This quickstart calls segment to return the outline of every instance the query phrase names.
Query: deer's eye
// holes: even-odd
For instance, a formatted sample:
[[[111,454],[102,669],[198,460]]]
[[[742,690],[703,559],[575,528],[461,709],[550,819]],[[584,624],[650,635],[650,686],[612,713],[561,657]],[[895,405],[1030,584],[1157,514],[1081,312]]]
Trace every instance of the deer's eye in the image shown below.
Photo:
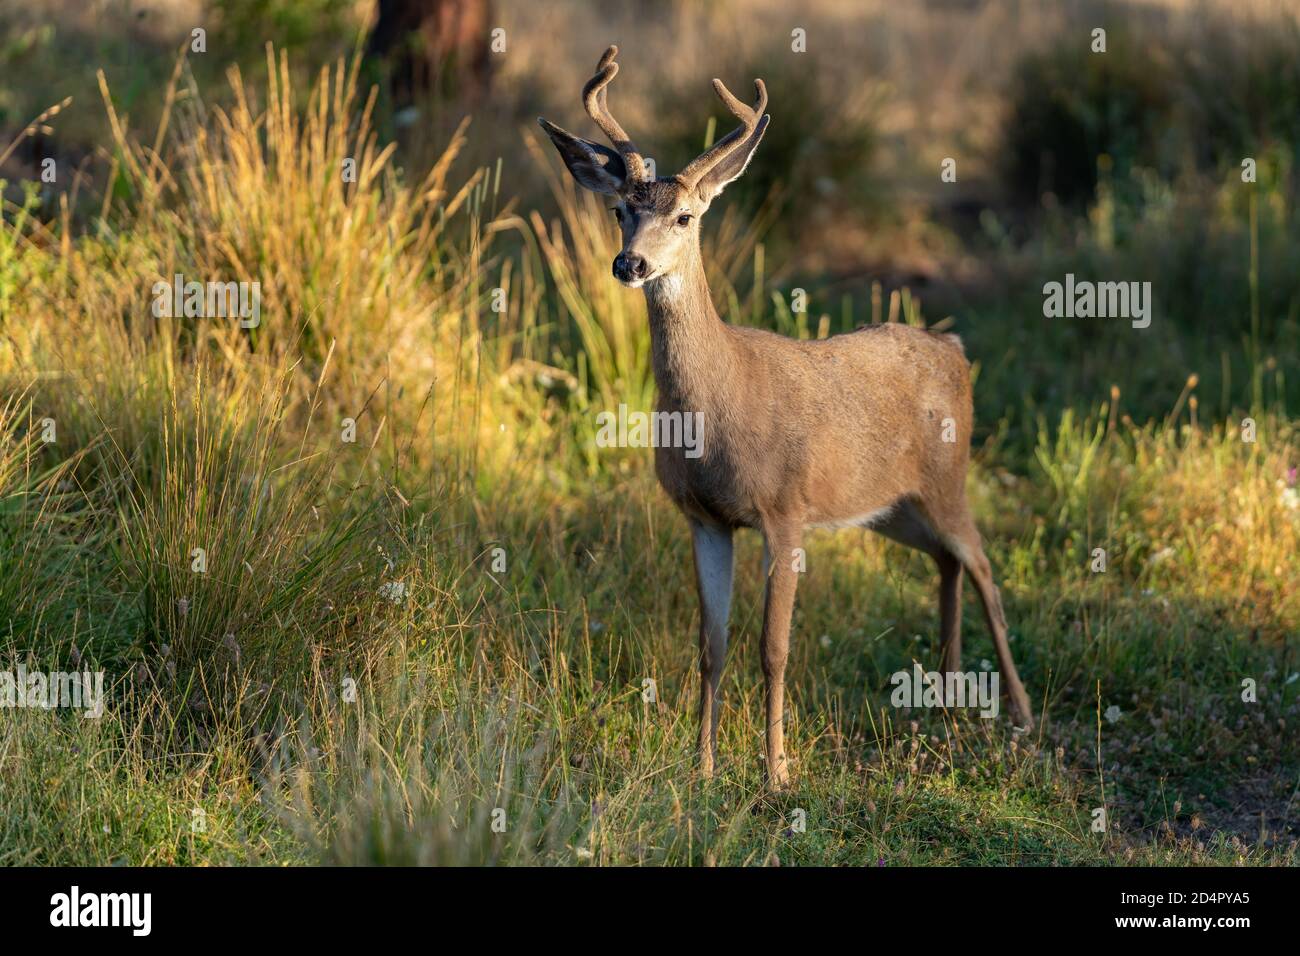
[[[692,218],[691,214],[684,214],[679,216],[676,221],[679,226],[688,226]]]

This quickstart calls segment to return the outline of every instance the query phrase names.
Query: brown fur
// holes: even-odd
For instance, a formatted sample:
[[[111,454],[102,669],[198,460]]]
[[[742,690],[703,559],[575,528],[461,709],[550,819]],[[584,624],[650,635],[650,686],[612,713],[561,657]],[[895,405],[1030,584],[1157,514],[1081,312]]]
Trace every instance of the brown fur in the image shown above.
[[[625,281],[645,288],[660,412],[703,413],[702,455],[692,459],[683,448],[656,448],[656,471],[663,488],[691,522],[701,603],[700,761],[705,774],[713,769],[716,745],[717,693],[727,641],[733,530],[744,526],[762,531],[770,558],[761,648],[766,685],[768,774],[775,787],[789,779],[783,740],[784,675],[797,574],[794,555],[808,526],[864,526],[931,555],[940,573],[942,668],[961,670],[960,597],[963,570],[977,586],[1015,721],[1027,727],[1032,723],[1029,701],[1011,658],[1001,602],[964,494],[973,416],[970,369],[958,338],[891,323],[817,341],[792,340],[768,331],[728,326],[712,305],[700,254],[698,220],[724,186],[742,173],[765,130],[766,90],[758,80],[758,106],[748,110],[715,80],[715,87],[743,125],[675,178],[650,180],[610,175],[619,165],[599,162],[595,146],[543,122],[575,177],[585,185],[618,196],[624,256],[636,257],[645,273]],[[600,63],[607,72],[616,50],[610,49]]]

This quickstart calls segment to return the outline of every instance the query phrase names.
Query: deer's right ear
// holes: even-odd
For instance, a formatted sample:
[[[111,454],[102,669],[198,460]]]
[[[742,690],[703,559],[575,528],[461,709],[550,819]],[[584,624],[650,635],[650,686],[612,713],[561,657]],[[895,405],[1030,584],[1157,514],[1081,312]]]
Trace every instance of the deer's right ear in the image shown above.
[[[627,170],[622,156],[614,150],[575,136],[539,116],[538,121],[556,147],[569,171],[578,183],[591,191],[611,195],[619,195],[626,181]]]

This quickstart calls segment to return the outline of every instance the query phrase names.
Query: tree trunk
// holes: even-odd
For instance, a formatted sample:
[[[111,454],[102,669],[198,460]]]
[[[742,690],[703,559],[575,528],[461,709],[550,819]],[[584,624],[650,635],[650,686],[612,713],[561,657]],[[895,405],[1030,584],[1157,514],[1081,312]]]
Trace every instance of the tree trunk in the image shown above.
[[[490,0],[378,0],[378,16],[367,46],[366,57],[387,61],[390,90],[395,108],[405,108],[425,96],[478,98],[486,92],[489,80]]]

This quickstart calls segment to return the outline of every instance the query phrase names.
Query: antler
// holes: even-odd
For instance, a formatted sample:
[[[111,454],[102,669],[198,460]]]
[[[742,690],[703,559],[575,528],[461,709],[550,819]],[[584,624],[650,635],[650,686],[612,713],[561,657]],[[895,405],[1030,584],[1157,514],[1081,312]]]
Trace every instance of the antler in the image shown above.
[[[587,112],[610,140],[624,160],[630,182],[647,179],[645,165],[641,156],[622,127],[608,110],[606,89],[618,71],[618,65],[614,60],[619,48],[612,45],[605,51],[598,64],[596,73],[583,87],[583,100]]]
[[[768,102],[765,84],[760,78],[754,81],[757,96],[755,106],[751,109],[736,98],[718,78],[711,81],[718,96],[742,125],[733,130],[685,167],[677,176],[689,188],[694,188],[708,173],[715,166],[729,155],[758,129]]]

